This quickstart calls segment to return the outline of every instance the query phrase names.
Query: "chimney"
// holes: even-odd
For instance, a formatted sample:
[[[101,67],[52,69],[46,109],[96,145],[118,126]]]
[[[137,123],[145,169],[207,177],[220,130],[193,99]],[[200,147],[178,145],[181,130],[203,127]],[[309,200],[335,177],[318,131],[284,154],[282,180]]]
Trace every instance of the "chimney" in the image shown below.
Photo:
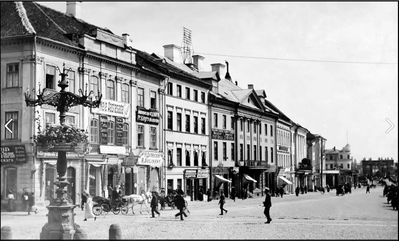
[[[183,63],[182,58],[180,50],[180,47],[173,44],[163,45],[164,51],[164,56],[174,62],[179,63]]]
[[[213,63],[215,64],[211,64],[211,67],[212,71],[216,71],[218,72],[220,77],[223,78],[224,74],[225,74],[224,71],[225,65],[224,65],[220,63]]]
[[[254,88],[253,84],[248,84],[248,89],[254,89]]]
[[[75,1],[71,2],[66,2],[66,13],[68,16],[72,16],[76,18],[80,18],[80,6],[81,2],[78,2]]]
[[[194,55],[192,56],[193,60],[193,63],[197,70],[199,71],[203,70],[203,67],[204,57],[200,55]]]
[[[126,33],[123,33],[122,36],[123,38],[123,42],[126,47],[133,47],[132,42],[133,41],[129,38],[130,36],[130,35]]]
[[[227,79],[231,81],[232,80],[230,75],[229,72],[229,64],[226,60],[225,62],[227,67],[227,71],[225,77],[225,79]]]

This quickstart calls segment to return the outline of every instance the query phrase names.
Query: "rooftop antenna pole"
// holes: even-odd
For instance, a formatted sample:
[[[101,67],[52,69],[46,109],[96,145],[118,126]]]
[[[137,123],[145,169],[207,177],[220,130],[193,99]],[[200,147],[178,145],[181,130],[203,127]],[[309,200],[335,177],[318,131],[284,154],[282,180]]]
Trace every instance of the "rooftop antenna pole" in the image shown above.
[[[189,29],[185,27],[183,27],[183,40],[181,50],[182,59],[184,64],[191,64],[192,62],[192,56],[193,52],[191,36],[192,36],[192,31]]]

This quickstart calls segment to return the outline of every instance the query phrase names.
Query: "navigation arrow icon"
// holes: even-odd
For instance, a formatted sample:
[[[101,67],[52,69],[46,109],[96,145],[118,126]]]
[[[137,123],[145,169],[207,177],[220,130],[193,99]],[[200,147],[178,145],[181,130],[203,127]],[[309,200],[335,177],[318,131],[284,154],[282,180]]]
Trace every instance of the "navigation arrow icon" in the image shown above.
[[[386,121],[390,126],[389,127],[385,132],[387,134],[393,129],[395,125],[390,121],[391,120],[387,118],[385,119]]]
[[[5,128],[12,134],[13,133],[11,129],[10,130],[8,126],[13,120],[14,119],[10,119],[10,121],[9,119],[5,125]]]

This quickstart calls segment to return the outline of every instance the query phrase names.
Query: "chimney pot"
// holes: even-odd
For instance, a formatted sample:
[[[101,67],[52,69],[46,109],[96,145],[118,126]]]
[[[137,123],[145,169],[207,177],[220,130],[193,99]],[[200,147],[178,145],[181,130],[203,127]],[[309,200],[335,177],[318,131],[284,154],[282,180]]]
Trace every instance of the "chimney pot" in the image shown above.
[[[212,71],[216,71],[218,72],[220,77],[223,78],[224,74],[225,74],[224,71],[225,65],[224,65],[220,63],[213,63],[215,64],[211,64],[211,67]]]
[[[66,13],[68,16],[72,16],[76,18],[80,18],[80,2],[72,1],[74,2],[66,2]]]
[[[197,70],[199,71],[203,70],[203,67],[204,57],[200,55],[194,55],[192,56],[193,60],[193,63]]]
[[[254,89],[254,88],[253,84],[248,84],[248,89]]]
[[[173,44],[163,45],[164,51],[164,56],[174,62],[178,63],[182,63],[182,55],[181,57],[180,47],[176,45]]]

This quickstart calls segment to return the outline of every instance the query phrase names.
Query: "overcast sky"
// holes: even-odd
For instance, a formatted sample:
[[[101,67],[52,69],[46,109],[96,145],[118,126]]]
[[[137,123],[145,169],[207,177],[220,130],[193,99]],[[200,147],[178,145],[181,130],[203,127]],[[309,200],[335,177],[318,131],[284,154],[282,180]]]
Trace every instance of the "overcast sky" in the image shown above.
[[[116,34],[129,33],[135,48],[151,53],[163,54],[163,45],[168,44],[182,45],[183,26],[192,30],[192,41],[194,53],[203,55],[209,71],[211,63],[229,61],[231,77],[244,89],[249,84],[254,84],[255,89],[265,89],[267,98],[295,122],[303,126],[313,133],[321,135],[327,139],[327,148],[341,148],[349,142],[354,157],[358,160],[364,158],[392,157],[398,161],[398,151],[398,5],[394,2],[289,2],[223,2],[219,3],[207,2],[81,2],[81,18],[87,22],[102,27],[106,27]],[[66,2],[44,2],[43,4],[63,12],[66,8]],[[386,134],[389,125],[386,118],[396,125],[393,130]]]

